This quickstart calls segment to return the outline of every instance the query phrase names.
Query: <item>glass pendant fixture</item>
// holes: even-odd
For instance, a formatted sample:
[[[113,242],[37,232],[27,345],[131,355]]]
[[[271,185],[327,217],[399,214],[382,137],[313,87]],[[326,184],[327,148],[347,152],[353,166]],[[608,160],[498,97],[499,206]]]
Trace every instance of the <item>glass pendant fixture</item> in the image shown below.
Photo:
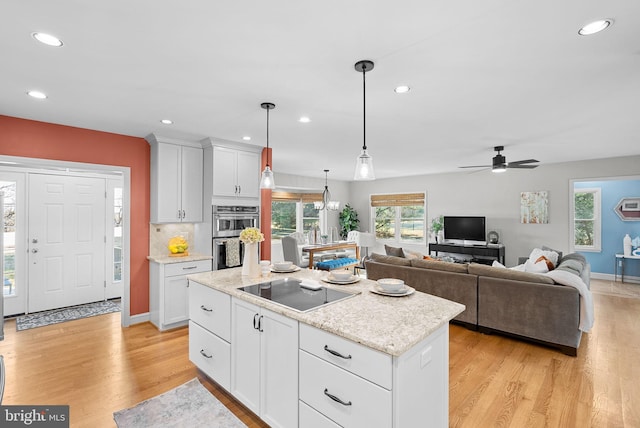
[[[366,138],[366,94],[365,73],[373,69],[374,67],[374,62],[367,60],[360,60],[355,65],[355,71],[362,72],[363,80],[363,145],[362,150],[357,159],[354,177],[354,180],[361,181],[374,180],[375,176],[373,166],[373,158],[367,153]]]
[[[275,183],[274,179],[273,172],[271,171],[269,158],[270,154],[269,149],[269,110],[276,108],[274,103],[265,102],[261,104],[262,108],[267,110],[267,136],[266,140],[267,154],[267,158],[266,165],[261,177],[260,186],[261,189],[275,189]]]
[[[325,169],[325,185],[324,190],[322,194],[322,201],[314,202],[314,208],[320,210],[332,210],[334,211],[339,209],[339,201],[331,201],[331,194],[328,187],[327,175],[329,171],[328,169]]]

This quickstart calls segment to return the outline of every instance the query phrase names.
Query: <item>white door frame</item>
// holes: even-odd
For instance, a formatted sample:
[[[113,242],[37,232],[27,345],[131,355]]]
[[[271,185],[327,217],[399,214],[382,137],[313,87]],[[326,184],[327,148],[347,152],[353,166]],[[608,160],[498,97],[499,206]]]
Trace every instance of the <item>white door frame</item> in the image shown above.
[[[123,215],[126,220],[124,223],[123,238],[123,270],[122,274],[123,288],[121,314],[121,325],[127,327],[131,324],[130,305],[130,207],[131,181],[131,174],[130,167],[84,163],[43,159],[8,156],[4,156],[0,155],[0,168],[7,171],[24,172],[28,169],[50,170],[58,172],[63,171],[92,174],[121,175],[123,180]]]

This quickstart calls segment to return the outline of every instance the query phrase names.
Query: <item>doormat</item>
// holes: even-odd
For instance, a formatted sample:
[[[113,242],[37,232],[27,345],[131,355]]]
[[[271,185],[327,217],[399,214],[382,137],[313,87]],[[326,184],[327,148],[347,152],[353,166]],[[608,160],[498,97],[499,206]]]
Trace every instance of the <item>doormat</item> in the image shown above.
[[[111,313],[120,311],[120,301],[109,301],[97,302],[70,307],[34,313],[17,317],[16,320],[16,330],[19,331],[73,320]]]
[[[162,394],[140,403],[134,407],[114,412],[114,419],[118,428],[174,427],[205,428],[241,428],[246,426],[202,385],[198,379],[194,378],[186,383]]]

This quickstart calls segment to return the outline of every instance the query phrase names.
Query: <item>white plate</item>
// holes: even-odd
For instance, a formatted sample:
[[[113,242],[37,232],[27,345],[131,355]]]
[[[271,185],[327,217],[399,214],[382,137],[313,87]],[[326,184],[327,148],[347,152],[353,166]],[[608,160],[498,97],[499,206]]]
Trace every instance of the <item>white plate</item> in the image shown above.
[[[385,291],[380,287],[376,284],[375,284],[371,290],[371,292],[382,295],[386,296],[395,297],[401,297],[410,295],[414,293],[415,289],[405,284],[405,288],[399,292],[389,292]]]
[[[278,270],[273,267],[271,268],[271,272],[278,273],[290,273],[298,271],[302,268],[298,266],[293,267],[293,268],[285,270]]]
[[[340,281],[329,277],[323,278],[322,277],[322,281],[327,282],[332,284],[343,285],[350,284],[358,282],[361,278],[358,276],[352,275],[352,277],[348,280],[344,281]]]

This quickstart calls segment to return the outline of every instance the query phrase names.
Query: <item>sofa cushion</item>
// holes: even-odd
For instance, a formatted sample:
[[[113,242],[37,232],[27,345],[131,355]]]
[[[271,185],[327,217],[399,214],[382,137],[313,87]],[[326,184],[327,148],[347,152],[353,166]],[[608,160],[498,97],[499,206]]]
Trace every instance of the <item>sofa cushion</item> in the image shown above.
[[[480,276],[483,276],[499,278],[510,280],[521,281],[545,284],[554,284],[553,279],[544,275],[540,274],[516,271],[510,269],[506,269],[475,263],[468,264],[468,273]]]
[[[405,255],[403,249],[399,247],[392,247],[388,245],[385,244],[384,246],[386,254],[386,255],[390,256],[401,257],[405,257]]]
[[[449,262],[420,259],[411,259],[411,266],[419,268],[431,269],[444,271],[462,273],[468,273],[467,264],[451,263]]]
[[[373,253],[370,258],[375,261],[381,263],[397,265],[404,266],[411,266],[411,260],[406,258],[386,255],[376,254],[378,253]]]
[[[566,271],[574,274],[580,277],[585,267],[585,263],[578,259],[569,258],[567,257],[571,255],[567,255],[561,262],[556,269]]]

